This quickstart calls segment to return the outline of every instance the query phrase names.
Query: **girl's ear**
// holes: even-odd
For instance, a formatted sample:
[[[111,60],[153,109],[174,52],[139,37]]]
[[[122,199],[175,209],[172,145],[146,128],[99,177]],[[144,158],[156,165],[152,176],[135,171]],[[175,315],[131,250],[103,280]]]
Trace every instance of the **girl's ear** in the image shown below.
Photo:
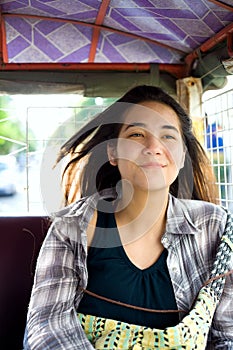
[[[113,143],[108,143],[107,146],[107,152],[109,161],[112,166],[117,166],[117,158],[116,145],[112,144]]]

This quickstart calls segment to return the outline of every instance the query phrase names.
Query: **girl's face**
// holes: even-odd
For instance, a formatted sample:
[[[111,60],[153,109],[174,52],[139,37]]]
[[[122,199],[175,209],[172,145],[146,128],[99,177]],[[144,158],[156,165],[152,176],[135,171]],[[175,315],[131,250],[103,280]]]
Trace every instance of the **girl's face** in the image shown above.
[[[164,189],[168,190],[170,185],[174,182],[180,170],[183,166],[185,155],[185,150],[182,138],[180,125],[178,117],[174,110],[170,107],[162,103],[151,101],[146,101],[130,108],[125,118],[124,124],[120,132],[116,148],[108,147],[109,158],[112,165],[118,166],[122,179],[126,180],[136,189],[154,191]]]

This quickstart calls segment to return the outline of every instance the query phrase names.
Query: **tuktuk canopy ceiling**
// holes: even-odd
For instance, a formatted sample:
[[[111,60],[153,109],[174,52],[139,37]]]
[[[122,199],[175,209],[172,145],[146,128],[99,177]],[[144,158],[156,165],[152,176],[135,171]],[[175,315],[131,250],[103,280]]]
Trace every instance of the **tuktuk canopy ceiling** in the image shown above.
[[[225,83],[225,77],[231,70],[233,55],[233,0],[105,0],[101,1],[91,0],[2,0],[0,5],[1,15],[1,34],[0,91],[9,93],[50,92],[72,92],[84,90],[85,96],[117,96],[133,85],[139,83],[150,83],[161,86],[171,93],[175,91],[176,79],[191,76],[202,78],[203,90],[222,87]],[[230,68],[226,71],[226,63]]]

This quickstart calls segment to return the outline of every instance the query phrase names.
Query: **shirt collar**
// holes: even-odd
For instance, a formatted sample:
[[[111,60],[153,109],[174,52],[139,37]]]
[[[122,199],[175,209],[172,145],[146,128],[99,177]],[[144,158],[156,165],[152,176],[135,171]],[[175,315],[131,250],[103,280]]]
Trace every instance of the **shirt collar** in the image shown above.
[[[100,199],[101,200],[107,199],[111,198],[116,199],[117,195],[115,190],[111,188],[107,189],[102,190],[99,194],[98,192],[90,196],[84,197],[83,197],[77,201],[65,207],[54,213],[53,212],[53,216],[58,217],[64,216],[66,217],[70,217],[77,216],[79,213],[84,214],[85,210],[87,209],[91,212],[95,210]]]
[[[197,233],[201,231],[194,223],[190,215],[192,207],[190,209],[191,202],[193,203],[197,201],[190,201],[190,205],[187,205],[187,200],[179,199],[170,194],[168,204],[167,215],[166,232],[173,234],[193,234]],[[85,226],[96,208],[99,201],[104,199],[111,198],[116,199],[117,197],[116,191],[113,189],[106,189],[98,193],[96,193],[88,197],[85,197],[70,205],[62,209],[54,214],[55,217],[65,216],[66,217],[72,217],[81,215],[82,219],[82,223]]]
[[[170,194],[169,195],[169,200],[168,204],[167,215],[166,232],[173,234],[195,234],[201,232],[201,228],[198,228],[193,221],[193,219],[190,214],[191,214],[194,205],[199,205],[198,201],[194,201],[182,199],[179,199]]]

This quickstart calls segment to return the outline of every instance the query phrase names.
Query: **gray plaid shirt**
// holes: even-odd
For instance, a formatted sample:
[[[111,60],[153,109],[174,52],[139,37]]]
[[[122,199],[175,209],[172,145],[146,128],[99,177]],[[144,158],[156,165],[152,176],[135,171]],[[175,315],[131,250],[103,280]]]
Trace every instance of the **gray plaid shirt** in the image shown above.
[[[98,200],[113,196],[112,190],[105,190],[102,195],[95,195],[82,199],[58,212],[50,228],[39,255],[28,314],[28,319],[25,333],[24,350],[47,350],[51,349],[78,350],[93,350],[94,348],[87,339],[76,316],[76,311],[82,295],[78,287],[86,288],[88,276],[86,265],[87,251],[87,242],[86,229],[96,207]],[[189,310],[200,288],[209,277],[218,244],[226,223],[226,211],[219,206],[207,202],[190,200],[180,200],[170,195],[167,216],[166,231],[162,238],[162,243],[168,251],[167,263],[176,299],[178,309]],[[215,313],[209,336],[208,349],[233,349],[233,275],[227,277],[223,295]],[[233,268],[233,259],[231,259],[231,268]]]

